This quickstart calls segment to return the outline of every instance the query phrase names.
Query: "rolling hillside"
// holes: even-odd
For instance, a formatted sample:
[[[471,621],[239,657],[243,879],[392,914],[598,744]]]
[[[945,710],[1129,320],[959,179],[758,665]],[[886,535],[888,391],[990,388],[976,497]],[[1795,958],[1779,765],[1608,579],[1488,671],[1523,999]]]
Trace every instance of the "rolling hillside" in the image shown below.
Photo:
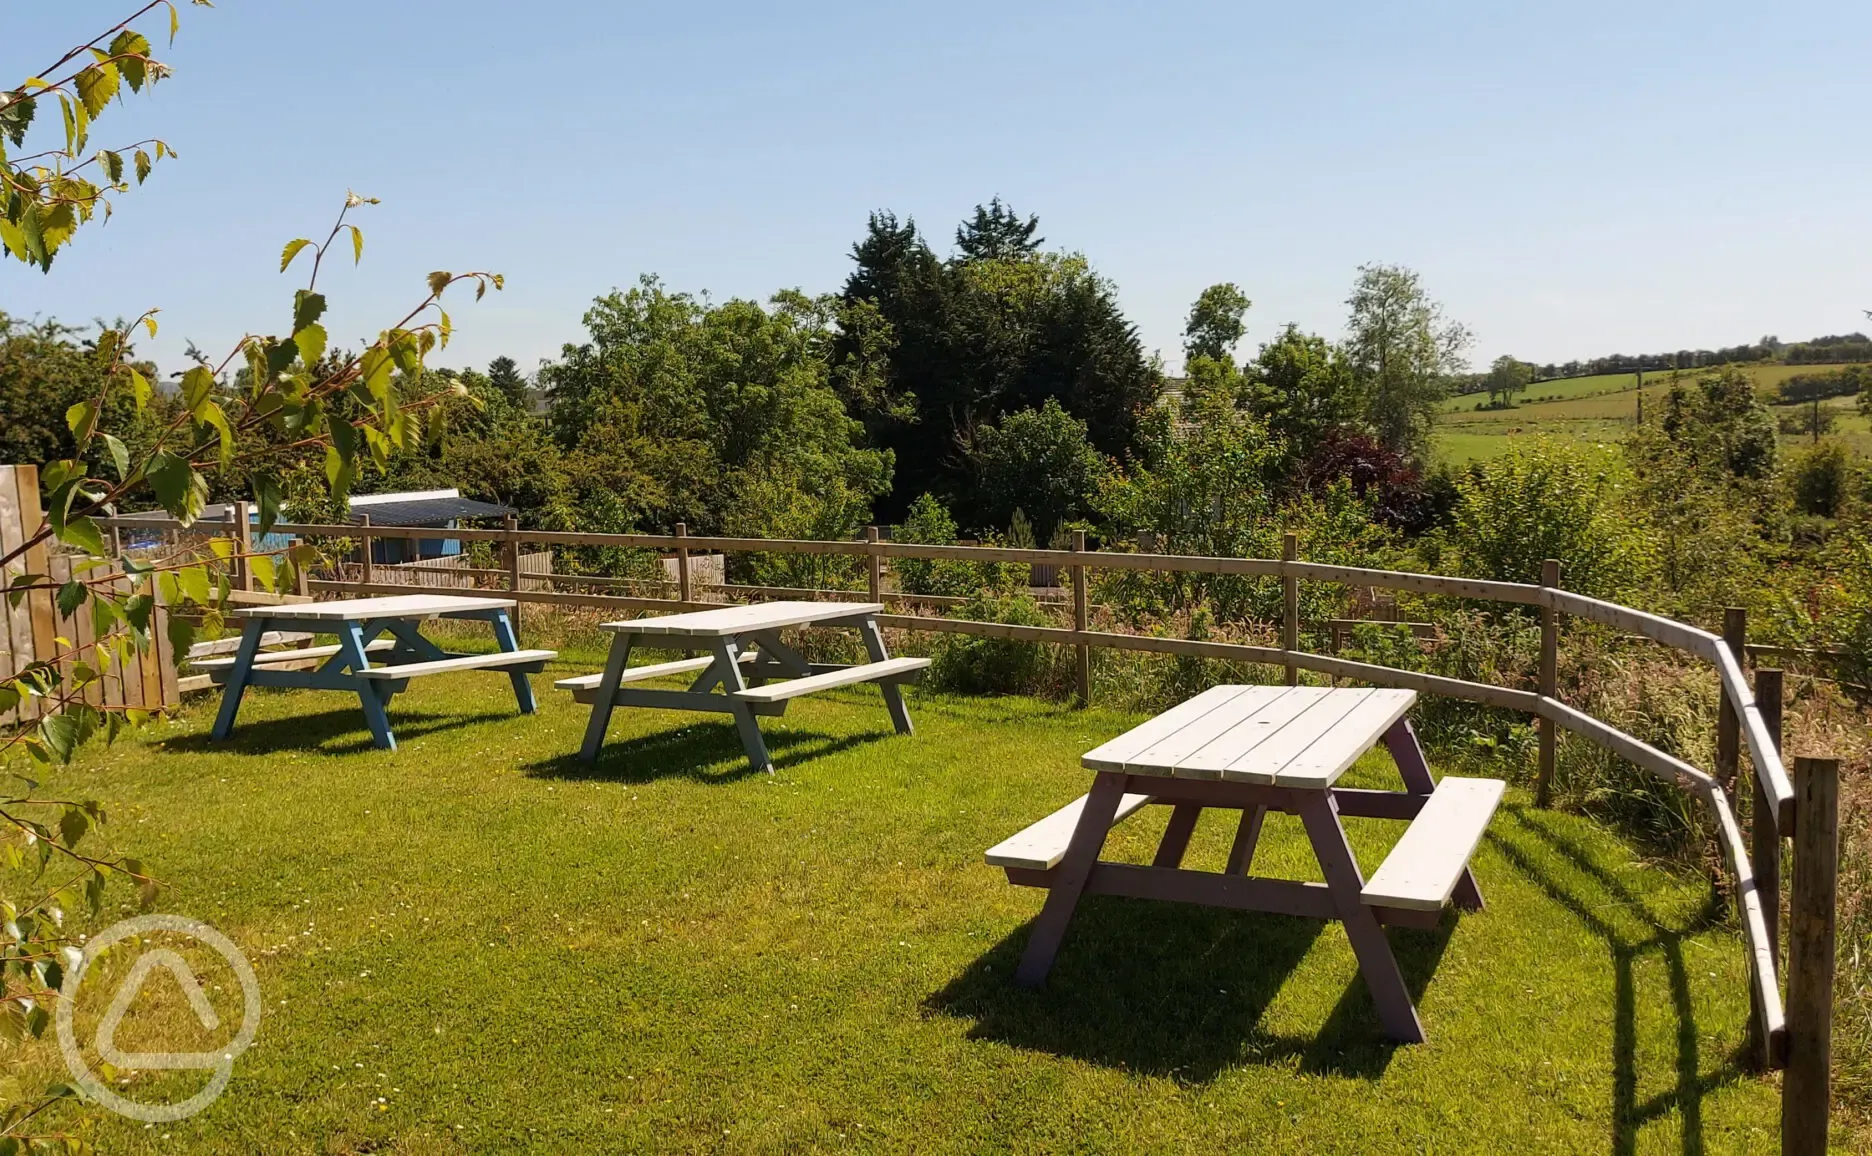
[[[1490,457],[1507,449],[1511,438],[1543,435],[1609,443],[1624,438],[1636,421],[1639,399],[1633,373],[1622,373],[1540,382],[1532,385],[1515,408],[1508,410],[1477,410],[1487,395],[1467,395],[1446,399],[1434,439],[1438,459],[1454,465]],[[1835,432],[1863,456],[1872,457],[1872,426],[1856,412],[1856,398],[1832,398],[1825,404],[1839,416]],[[1744,367],[1760,388],[1769,389],[1790,376],[1844,367],[1759,365]],[[1648,412],[1657,412],[1669,390],[1670,371],[1645,373],[1642,403]],[[1805,437],[1783,436],[1784,449],[1806,443]],[[1683,375],[1693,380],[1696,373]]]

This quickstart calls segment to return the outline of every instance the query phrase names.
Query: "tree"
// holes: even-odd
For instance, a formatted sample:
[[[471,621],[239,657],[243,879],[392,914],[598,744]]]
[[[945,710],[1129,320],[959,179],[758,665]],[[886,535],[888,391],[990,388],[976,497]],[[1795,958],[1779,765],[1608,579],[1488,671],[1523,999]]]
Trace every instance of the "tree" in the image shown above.
[[[1204,289],[1191,308],[1184,332],[1184,348],[1186,359],[1206,357],[1219,361],[1232,361],[1233,351],[1245,333],[1244,316],[1253,303],[1235,283],[1219,283]]]
[[[130,153],[130,169],[139,185],[146,180],[156,163],[175,152],[163,141],[152,138],[87,155],[91,127],[126,86],[134,94],[170,75],[170,68],[152,57],[150,40],[131,26],[158,7],[169,11],[171,41],[178,23],[176,6],[168,0],[153,0],[116,25],[68,52],[13,90],[0,92],[0,244],[16,258],[48,273],[58,250],[102,208],[106,220],[112,212],[111,195],[129,191],[124,153]],[[9,154],[8,147],[23,148],[41,103],[56,100],[62,115],[63,141],[17,157]],[[208,0],[190,0],[196,5],[211,6]]]
[[[489,363],[486,377],[492,388],[512,406],[523,410],[527,407],[529,382],[519,371],[515,362],[510,357],[502,356],[496,358]]]
[[[1286,444],[1289,463],[1296,466],[1313,461],[1320,447],[1337,431],[1359,424],[1365,403],[1352,365],[1343,352],[1317,336],[1303,333],[1290,323],[1274,340],[1263,345],[1256,359],[1244,369],[1250,385],[1253,408],[1269,430]]]
[[[1535,367],[1510,355],[1503,355],[1495,360],[1483,381],[1493,407],[1505,409],[1513,407],[1515,395],[1525,391],[1533,380]]]
[[[590,341],[565,347],[560,361],[543,367],[539,376],[549,398],[551,424],[581,493],[603,491],[652,524],[686,523],[709,532],[724,527],[731,501],[753,481],[783,477],[845,508],[856,493],[866,502],[888,490],[893,466],[891,451],[863,447],[863,427],[847,414],[839,389],[834,331],[841,309],[839,300],[783,291],[764,306],[743,299],[712,305],[687,293],[672,292],[648,275],[633,289],[599,298],[584,317]]]
[[[976,205],[973,218],[956,229],[955,244],[962,260],[1018,260],[1028,258],[1037,253],[1045,238],[1035,236],[1039,224],[1037,216],[1031,215],[1024,220],[996,196],[988,206]]]
[[[1114,286],[1096,274],[1081,255],[1038,251],[1037,219],[1020,217],[997,200],[958,230],[958,252],[945,262],[933,253],[912,222],[884,212],[870,216],[866,236],[853,247],[854,269],[846,282],[833,363],[864,365],[865,392],[881,400],[859,414],[873,443],[896,451],[898,469],[887,517],[905,509],[911,496],[927,492],[943,495],[962,508],[974,506],[967,450],[975,431],[1021,409],[1039,409],[1050,398],[1085,425],[1093,449],[1111,458],[1133,451],[1140,423],[1157,396],[1161,376],[1117,304]]]
[[[1421,458],[1426,452],[1438,401],[1447,395],[1449,378],[1464,367],[1464,352],[1472,341],[1468,329],[1444,317],[1441,306],[1426,296],[1417,273],[1400,265],[1362,265],[1350,299],[1347,349],[1366,399],[1366,419],[1384,444],[1408,456]]]
[[[1048,398],[1040,409],[1026,409],[1005,416],[999,424],[979,428],[968,452],[977,476],[975,513],[979,525],[1007,526],[1016,511],[1024,511],[1043,533],[1050,534],[1062,524],[1081,517],[1108,466],[1088,442],[1086,425],[1065,412],[1056,398]]]

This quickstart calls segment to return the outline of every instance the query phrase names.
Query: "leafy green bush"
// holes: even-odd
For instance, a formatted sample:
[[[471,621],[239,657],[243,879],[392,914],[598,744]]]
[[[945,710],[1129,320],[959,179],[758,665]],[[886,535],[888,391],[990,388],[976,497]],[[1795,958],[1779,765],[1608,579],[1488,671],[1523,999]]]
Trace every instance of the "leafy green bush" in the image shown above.
[[[1856,471],[1852,456],[1844,444],[1837,441],[1828,441],[1813,446],[1796,454],[1790,464],[1788,476],[1796,508],[1802,513],[1826,517],[1836,517],[1849,500]]]
[[[901,591],[912,594],[966,597],[977,593],[978,584],[974,566],[964,562],[903,558],[894,561],[893,566]],[[893,538],[896,542],[938,545],[955,545],[957,538],[957,525],[949,511],[933,494],[924,493],[912,503],[902,524],[894,529]]]
[[[1005,524],[1017,509],[1025,511],[1044,532],[1084,514],[1089,500],[1109,466],[1091,446],[1086,423],[1067,413],[1056,399],[1048,398],[1039,410],[1030,408],[1006,415],[998,425],[985,425],[978,430],[968,453],[978,481],[976,514],[984,524]]]
[[[1646,543],[1630,518],[1615,462],[1599,453],[1545,439],[1528,442],[1478,466],[1459,482],[1451,540],[1461,572],[1475,577],[1518,582],[1539,582],[1543,559],[1559,559],[1565,587],[1597,597],[1615,597],[1639,584],[1650,566]]]
[[[966,694],[1044,694],[1057,689],[1056,663],[1045,644],[1006,639],[944,634],[934,647],[930,681],[937,689]],[[959,610],[958,617],[981,622],[1043,627],[1059,625],[1025,594],[1006,597],[983,595],[973,599]]]

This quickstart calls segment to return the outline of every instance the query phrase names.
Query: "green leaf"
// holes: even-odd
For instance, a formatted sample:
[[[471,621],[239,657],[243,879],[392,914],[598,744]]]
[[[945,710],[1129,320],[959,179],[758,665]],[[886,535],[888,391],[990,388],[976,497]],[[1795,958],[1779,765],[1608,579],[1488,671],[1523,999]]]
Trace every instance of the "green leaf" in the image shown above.
[[[77,581],[68,581],[61,586],[56,596],[55,601],[59,615],[64,618],[70,618],[83,606],[88,594],[88,588],[84,583]]]
[[[248,559],[249,568],[255,580],[265,591],[275,592],[277,588],[277,568],[272,556],[257,553]]]
[[[81,808],[73,806],[66,808],[60,820],[59,829],[62,842],[68,847],[75,847],[89,829],[89,818]]]
[[[186,525],[195,522],[205,505],[207,483],[187,460],[165,451],[153,455],[146,470],[146,476],[159,502],[166,511]]]
[[[354,265],[360,263],[364,245],[364,237],[360,229],[353,224],[347,227],[351,230],[354,252]]]
[[[71,712],[45,717],[39,724],[39,735],[46,747],[62,762],[69,762],[77,741],[79,725],[76,717]]]
[[[143,183],[153,168],[153,164],[147,152],[139,148],[134,155],[134,165],[137,181],[139,185]]]
[[[127,479],[130,467],[128,451],[123,442],[115,436],[109,433],[103,433],[102,437],[106,445],[120,481]]]
[[[178,663],[183,661],[193,644],[197,633],[194,624],[180,615],[168,615],[166,631],[173,659]]]
[[[324,327],[316,323],[310,323],[295,332],[292,343],[307,366],[311,367],[322,357],[326,348],[328,337]]]
[[[95,427],[97,415],[97,406],[91,400],[82,400],[69,407],[66,412],[66,422],[75,440],[80,443],[87,441]]]
[[[16,147],[21,145],[36,110],[36,100],[19,100],[4,109],[0,109],[0,136],[8,140]],[[20,92],[0,94],[12,98],[18,98],[24,94]]]
[[[92,117],[98,115],[116,94],[120,84],[120,72],[114,63],[95,63],[79,72],[75,78],[75,88],[86,112]]]
[[[271,381],[291,366],[299,358],[299,352],[295,343],[289,339],[285,341],[269,341],[266,350],[266,380]]]
[[[297,238],[287,243],[283,249],[280,266],[280,272],[285,272],[299,252],[312,245],[311,240],[304,238]]]
[[[323,294],[300,289],[295,295],[293,328],[296,332],[319,320],[325,311],[327,303]]]
[[[183,598],[200,605],[207,605],[211,599],[211,581],[207,568],[203,566],[190,566],[173,572]]]
[[[452,274],[445,271],[433,271],[428,275],[427,282],[432,294],[439,295],[443,292],[452,280]]]
[[[215,389],[216,383],[212,372],[204,366],[197,365],[185,372],[181,382],[182,397],[185,409],[192,414],[207,400]]]
[[[206,401],[195,411],[196,420],[215,429],[219,440],[219,460],[224,470],[232,458],[235,447],[235,439],[229,422],[221,406],[212,401]]]
[[[101,164],[112,185],[122,184],[123,168],[123,161],[121,155],[109,150],[100,150],[98,156]]]
[[[134,368],[129,368],[133,399],[138,413],[142,412],[153,394],[153,390],[144,375]]]
[[[277,478],[270,474],[257,474],[251,479],[258,506],[258,529],[262,535],[270,533],[279,520],[283,499],[283,493]]]
[[[109,48],[109,55],[116,57],[131,57],[115,61],[124,79],[133,92],[140,92],[146,76],[146,62],[135,57],[147,57],[152,49],[148,40],[140,34],[126,29],[113,39]]]
[[[61,541],[77,547],[94,556],[106,553],[107,548],[101,532],[96,523],[89,517],[79,517],[66,521],[56,534],[57,538]]]

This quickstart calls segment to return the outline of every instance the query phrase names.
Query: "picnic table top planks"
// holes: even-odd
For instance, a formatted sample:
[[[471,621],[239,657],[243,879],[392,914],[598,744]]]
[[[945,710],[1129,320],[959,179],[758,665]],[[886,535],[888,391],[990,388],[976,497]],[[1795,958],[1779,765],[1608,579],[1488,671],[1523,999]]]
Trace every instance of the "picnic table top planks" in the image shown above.
[[[402,595],[241,608],[233,611],[232,615],[246,618],[285,619],[316,621],[350,621],[404,619],[423,619],[458,613],[513,609],[516,604],[513,599],[431,594]]]
[[[1415,691],[1385,689],[1225,685],[1214,687],[1087,753],[1081,761],[1087,769],[1194,779],[1213,779],[1315,789],[1328,788],[1410,710],[1416,699]]]
[[[780,601],[743,605],[601,624],[600,630],[638,635],[684,635],[708,637],[727,637],[825,621],[871,617],[883,613],[884,605],[875,603],[837,603],[802,601]]]

